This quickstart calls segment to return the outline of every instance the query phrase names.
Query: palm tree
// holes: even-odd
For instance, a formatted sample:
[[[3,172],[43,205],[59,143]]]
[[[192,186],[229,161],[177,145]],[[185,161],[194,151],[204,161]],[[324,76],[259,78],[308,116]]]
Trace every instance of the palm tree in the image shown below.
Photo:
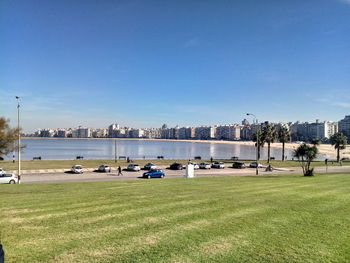
[[[276,140],[277,136],[276,127],[271,124],[266,124],[263,128],[262,134],[263,138],[263,141],[267,143],[268,147],[268,164],[270,161],[270,147],[271,143],[272,143]]]
[[[337,162],[341,161],[340,160],[340,150],[342,150],[346,148],[347,141],[347,137],[342,133],[340,132],[338,132],[336,133],[330,137],[330,141],[332,145],[337,151]]]
[[[311,162],[316,158],[318,151],[317,145],[315,145],[311,146],[305,143],[303,143],[295,150],[294,151],[294,157],[298,158],[298,160],[301,165],[303,172],[304,176],[313,176],[313,168],[311,168]]]
[[[285,159],[285,143],[291,141],[291,134],[290,130],[286,127],[282,127],[279,131],[278,134],[278,138],[279,140],[282,144],[282,161],[286,160]]]
[[[264,140],[263,133],[260,129],[258,130],[257,130],[255,134],[253,136],[253,141],[256,142],[257,142],[257,137],[259,140],[258,139],[259,143],[259,146],[257,146],[257,143],[255,143],[255,147],[257,147],[258,153],[258,159],[260,159],[260,148],[264,147],[265,142]]]

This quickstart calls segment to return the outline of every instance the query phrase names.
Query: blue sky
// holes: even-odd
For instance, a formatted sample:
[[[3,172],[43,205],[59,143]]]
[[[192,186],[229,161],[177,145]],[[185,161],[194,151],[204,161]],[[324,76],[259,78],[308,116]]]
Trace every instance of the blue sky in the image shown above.
[[[178,0],[174,1],[158,0],[93,1],[1,0],[0,5],[0,115],[9,118],[14,125],[16,118],[16,104],[15,95],[21,96],[23,129],[31,132],[38,128],[75,127],[81,125],[91,127],[105,127],[114,121],[126,126],[143,127],[159,127],[164,123],[173,126],[224,124],[240,122],[248,111],[254,113],[262,120],[283,121],[341,120],[350,110],[350,0],[258,0],[236,1]]]

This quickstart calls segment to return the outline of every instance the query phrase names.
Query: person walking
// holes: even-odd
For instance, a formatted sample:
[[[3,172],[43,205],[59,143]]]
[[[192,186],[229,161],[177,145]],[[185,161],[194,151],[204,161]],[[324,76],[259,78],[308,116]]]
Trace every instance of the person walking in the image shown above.
[[[121,166],[119,166],[118,169],[118,176],[123,175],[122,172]]]

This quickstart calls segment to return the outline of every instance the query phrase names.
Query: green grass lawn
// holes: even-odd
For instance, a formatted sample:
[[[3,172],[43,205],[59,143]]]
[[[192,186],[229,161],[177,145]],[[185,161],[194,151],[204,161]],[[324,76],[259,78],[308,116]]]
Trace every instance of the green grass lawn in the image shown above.
[[[124,160],[120,160],[116,163],[110,159],[105,160],[95,159],[87,159],[83,160],[59,160],[23,161],[20,163],[23,170],[51,169],[70,169],[70,167],[76,164],[80,164],[87,168],[96,168],[102,164],[107,164],[113,167],[121,165],[123,167],[125,167],[129,164]],[[169,165],[176,161],[181,163],[186,164],[188,160],[175,160],[171,159],[159,160],[147,160],[139,159],[134,161],[140,165],[144,166],[143,165],[149,162],[153,162],[159,165]],[[300,165],[297,161],[293,161],[289,160],[284,162],[276,160],[272,160],[270,164],[274,167],[299,167]],[[19,164],[8,161],[0,161],[0,167],[6,170],[16,170]],[[325,166],[324,161],[314,161],[312,166]],[[339,166],[339,163],[335,162],[333,164],[329,161],[328,166]],[[232,165],[233,161],[225,160],[220,160]],[[350,161],[346,162],[343,162],[343,165],[350,165]],[[260,162],[266,165],[268,161],[261,160]],[[248,164],[252,161],[246,160],[244,161]],[[197,163],[203,162],[200,160],[196,160]],[[206,160],[202,160],[206,162],[211,162]]]
[[[0,185],[0,228],[8,262],[350,262],[350,174],[332,174],[308,178],[296,175],[204,178],[186,179],[161,179],[88,183],[51,184],[29,185]]]

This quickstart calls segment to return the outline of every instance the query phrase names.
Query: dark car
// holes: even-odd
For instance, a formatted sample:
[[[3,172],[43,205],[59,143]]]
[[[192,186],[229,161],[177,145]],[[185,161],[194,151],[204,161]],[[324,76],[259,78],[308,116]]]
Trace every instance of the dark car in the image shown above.
[[[179,163],[174,162],[176,163],[174,163],[170,165],[170,169],[175,170],[182,170],[183,169],[183,165]]]
[[[234,162],[232,166],[232,168],[242,169],[247,167],[246,166],[245,163],[241,162]]]
[[[154,178],[164,178],[165,174],[165,172],[160,169],[151,169],[150,171],[143,173],[143,178],[149,178],[147,179]]]

